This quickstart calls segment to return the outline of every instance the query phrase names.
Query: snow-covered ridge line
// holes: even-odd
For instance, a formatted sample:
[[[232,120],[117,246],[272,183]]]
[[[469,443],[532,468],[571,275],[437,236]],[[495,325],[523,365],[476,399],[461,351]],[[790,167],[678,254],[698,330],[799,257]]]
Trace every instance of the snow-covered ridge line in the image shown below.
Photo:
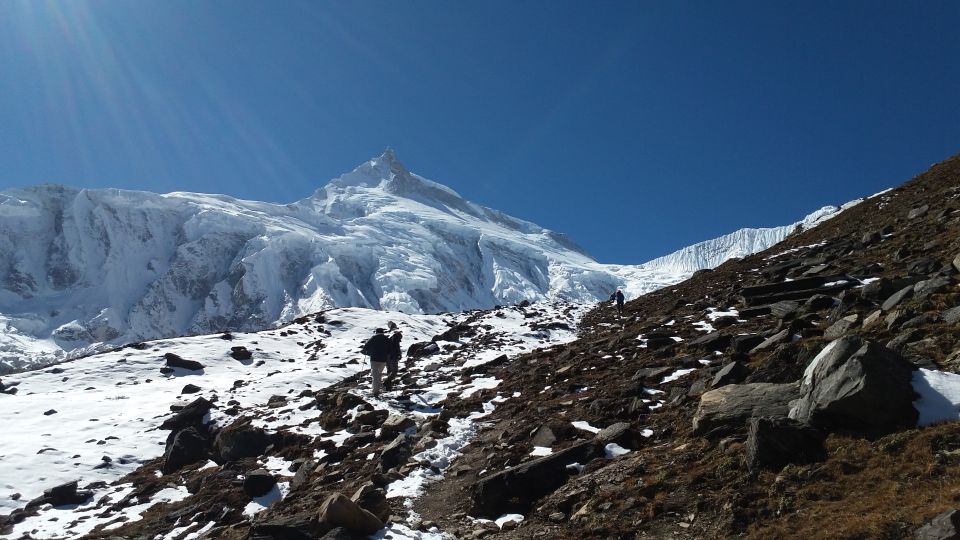
[[[784,236],[779,229],[744,230],[638,266],[600,264],[564,235],[467,201],[445,186],[410,173],[389,150],[299,201],[284,205],[234,199],[227,196],[190,193],[156,194],[112,189],[84,190],[48,185],[0,192],[0,372],[58,361],[129,342],[232,330],[253,331],[288,322],[301,315],[335,307],[353,306],[413,313],[439,313],[529,301],[597,302],[619,286],[631,297],[683,280],[693,271],[769,247]]]

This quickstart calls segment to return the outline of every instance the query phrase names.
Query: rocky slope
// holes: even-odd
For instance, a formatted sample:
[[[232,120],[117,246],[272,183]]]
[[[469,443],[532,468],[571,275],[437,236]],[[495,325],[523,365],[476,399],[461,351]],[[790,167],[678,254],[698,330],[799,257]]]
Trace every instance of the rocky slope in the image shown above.
[[[629,302],[622,318],[606,303],[582,317],[577,341],[552,344],[546,334],[539,350],[508,349],[500,320],[512,320],[534,333],[568,329],[571,314],[534,304],[466,314],[423,329],[408,352],[408,371],[384,399],[373,399],[355,378],[311,390],[287,381],[288,391],[252,408],[228,402],[231,391],[217,392],[216,415],[252,415],[253,419],[207,424],[205,402],[148,420],[167,431],[163,457],[148,460],[113,486],[63,485],[0,521],[0,533],[28,534],[53,518],[78,526],[95,518],[103,520],[83,534],[93,538],[366,538],[586,538],[950,538],[960,491],[960,287],[960,158],[949,159],[900,187],[863,202],[812,229],[796,234],[769,250],[730,262]],[[312,347],[302,334],[329,331],[330,322],[302,319],[292,338]],[[256,388],[256,377],[246,377],[233,392]],[[321,427],[320,435],[300,432],[297,427]],[[255,503],[266,507],[251,515],[243,510]],[[271,503],[261,498],[282,483]]]
[[[490,425],[466,451],[457,464],[465,473],[436,484],[415,508],[460,537],[521,538],[905,538],[953,538],[956,533],[949,512],[957,508],[960,483],[957,372],[960,368],[960,158],[954,157],[899,187],[756,255],[729,262],[678,285],[629,302],[623,320],[608,306],[588,314],[581,339],[563,350],[530,354],[497,370],[501,392],[518,391],[528,398],[504,404],[491,415]],[[603,459],[602,442],[581,429],[571,429],[571,420],[584,420],[597,427],[610,429],[631,452],[613,460]],[[525,515],[520,526],[509,531],[480,527],[460,515],[492,516],[507,511]],[[551,456],[535,459],[528,456],[534,446],[549,443]]]
[[[590,302],[607,296],[618,285],[634,296],[679,281],[696,270],[764,248],[782,239],[793,226],[743,231],[640,266],[602,265],[562,235],[465,200],[451,189],[411,173],[389,151],[329,183],[306,199],[285,205],[238,200],[224,196],[187,193],[158,194],[112,190],[78,190],[56,185],[0,192],[0,373],[136,341],[226,331],[254,331],[330,307],[364,307],[412,313],[432,313],[482,308],[528,300]]]

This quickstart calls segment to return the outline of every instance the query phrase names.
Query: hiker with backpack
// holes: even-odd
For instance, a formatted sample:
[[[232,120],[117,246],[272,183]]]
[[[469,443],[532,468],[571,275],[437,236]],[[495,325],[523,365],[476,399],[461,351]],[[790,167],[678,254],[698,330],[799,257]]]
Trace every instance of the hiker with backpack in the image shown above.
[[[389,336],[390,346],[390,351],[387,362],[387,380],[385,385],[388,389],[392,386],[394,378],[398,376],[399,372],[399,362],[402,356],[401,341],[403,336],[395,322],[388,322],[388,329],[394,332]]]
[[[377,328],[374,335],[365,342],[361,350],[361,353],[370,357],[372,384],[372,390],[374,397],[379,396],[382,390],[382,379],[384,370],[390,356],[391,346],[390,339],[387,337],[383,328]]]
[[[620,288],[617,288],[615,292],[611,295],[610,300],[615,300],[618,314],[618,316],[622,316],[622,312],[625,300],[625,296]]]

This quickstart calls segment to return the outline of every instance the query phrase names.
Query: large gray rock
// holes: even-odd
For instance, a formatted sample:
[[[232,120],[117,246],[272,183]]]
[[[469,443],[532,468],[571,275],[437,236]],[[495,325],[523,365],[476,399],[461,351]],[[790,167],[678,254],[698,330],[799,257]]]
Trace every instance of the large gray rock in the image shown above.
[[[914,291],[914,285],[912,284],[904,287],[899,290],[886,299],[881,305],[881,309],[886,312],[889,311],[898,305],[903,301],[913,295]]]
[[[941,314],[941,318],[946,322],[950,324],[954,324],[960,321],[960,306],[952,308],[946,310]]]
[[[829,340],[837,339],[847,334],[856,324],[859,318],[857,314],[852,314],[839,319],[825,330],[824,337]]]
[[[694,434],[705,434],[715,430],[725,432],[743,429],[750,418],[755,416],[786,417],[789,411],[790,402],[797,398],[799,392],[797,383],[780,384],[764,383],[751,383],[747,384],[729,385],[704,393],[693,419]]]
[[[923,299],[935,294],[942,292],[950,287],[953,283],[951,278],[942,276],[938,276],[930,279],[919,282],[914,285],[914,295],[916,298]]]
[[[268,471],[264,469],[258,469],[245,475],[242,486],[244,491],[251,497],[258,497],[269,493],[277,483],[276,478]]]
[[[168,439],[161,467],[162,474],[168,474],[177,470],[186,465],[207,459],[209,452],[210,443],[209,438],[196,427],[192,426],[173,433]]]
[[[914,538],[917,540],[960,540],[960,511],[955,509],[951,509],[940,514],[924,525],[915,531]]]
[[[591,440],[580,443],[550,455],[530,461],[485,477],[477,481],[472,488],[472,504],[471,515],[490,517],[496,517],[508,512],[526,513],[537,500],[555,490],[565,483],[569,475],[567,466],[575,462],[585,464],[595,458],[603,456],[603,447],[599,442]]]
[[[370,512],[362,508],[349,498],[339,493],[334,493],[327,498],[321,506],[319,513],[319,522],[332,527],[344,527],[352,532],[367,535],[372,535],[384,527],[383,522]]]
[[[259,457],[271,443],[273,439],[263,429],[253,426],[248,418],[240,418],[222,430],[215,439],[214,448],[222,462],[231,461],[248,457]]]
[[[726,385],[740,383],[750,375],[751,371],[747,366],[739,362],[735,361],[729,363],[721,368],[714,377],[710,383],[710,388],[719,388]]]
[[[854,337],[845,337],[830,343],[818,354],[805,371],[799,398],[790,411],[791,418],[825,429],[855,430],[870,435],[879,435],[915,426],[918,414],[912,403],[915,397],[911,383],[914,366],[898,354],[880,345]]]
[[[367,482],[358,489],[350,499],[362,508],[370,512],[383,522],[387,521],[391,514],[391,508],[386,498],[385,491],[371,482]]]
[[[404,464],[409,459],[412,454],[410,441],[405,434],[400,434],[392,441],[385,446],[381,452],[380,459],[380,467],[385,470]]]

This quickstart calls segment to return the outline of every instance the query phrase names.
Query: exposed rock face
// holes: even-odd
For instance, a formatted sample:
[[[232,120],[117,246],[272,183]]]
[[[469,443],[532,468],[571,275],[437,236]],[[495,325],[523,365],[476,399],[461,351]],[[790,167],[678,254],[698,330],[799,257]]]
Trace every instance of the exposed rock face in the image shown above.
[[[911,383],[914,366],[892,351],[877,344],[854,337],[847,337],[833,342],[823,349],[806,370],[799,399],[790,409],[790,417],[823,428],[861,431],[875,435],[915,426],[918,414],[913,405],[915,396]]]

